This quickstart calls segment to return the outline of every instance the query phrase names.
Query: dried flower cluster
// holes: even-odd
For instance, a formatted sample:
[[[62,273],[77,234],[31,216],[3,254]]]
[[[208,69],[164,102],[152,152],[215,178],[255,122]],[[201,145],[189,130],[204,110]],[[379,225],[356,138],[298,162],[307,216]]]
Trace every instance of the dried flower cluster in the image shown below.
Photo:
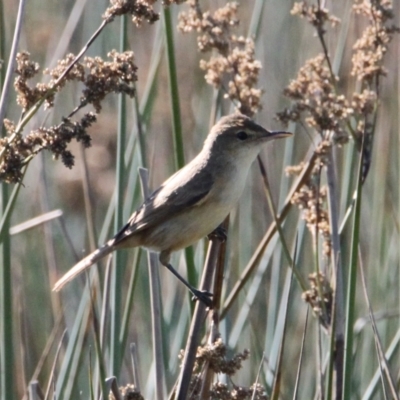
[[[395,34],[400,32],[400,28],[393,23],[394,14],[392,1],[388,0],[362,1],[358,0],[353,7],[355,13],[363,16],[367,18],[369,22],[360,38],[356,42],[353,47],[354,53],[352,60],[353,67],[352,74],[360,81],[363,92],[359,95],[354,94],[353,99],[354,107],[358,107],[356,120],[357,124],[356,130],[354,134],[358,148],[361,148],[362,139],[364,140],[362,181],[365,181],[367,175],[370,167],[372,156],[374,125],[380,87],[380,78],[386,75],[386,70],[383,64],[384,57]]]
[[[15,87],[17,94],[17,102],[25,112],[44,99],[46,107],[53,107],[55,95],[68,81],[81,81],[84,86],[79,104],[71,114],[62,121],[59,125],[46,128],[42,127],[23,136],[20,129],[11,121],[4,121],[8,135],[0,140],[0,179],[6,182],[18,182],[22,177],[22,168],[32,156],[43,150],[50,150],[55,158],[60,158],[67,167],[71,168],[74,163],[74,157],[67,147],[72,139],[82,142],[85,147],[90,146],[91,137],[87,134],[87,130],[96,120],[96,114],[91,112],[84,114],[80,121],[72,121],[71,117],[79,110],[90,103],[98,114],[101,110],[101,103],[109,93],[124,93],[131,97],[135,94],[133,83],[137,80],[137,68],[134,62],[134,56],[132,52],[119,53],[112,51],[108,55],[113,61],[104,61],[100,57],[92,58],[88,57],[84,59],[83,63],[76,62],[58,85],[56,83],[76,57],[70,53],[64,60],[60,60],[55,68],[51,70],[46,69],[44,73],[52,77],[49,83],[39,83],[32,89],[27,82],[39,72],[39,65],[29,59],[29,53],[25,52],[18,54]]]
[[[322,153],[321,156],[315,165],[310,178],[293,196],[291,200],[292,203],[297,205],[302,212],[302,217],[306,222],[306,224],[315,239],[318,233],[322,239],[322,244],[323,254],[327,259],[330,255],[331,251],[331,242],[329,216],[327,209],[327,190],[326,186],[320,186],[319,178],[321,169],[326,161],[324,156]],[[330,147],[327,141],[324,141],[319,145],[323,152],[323,146],[326,149]],[[295,172],[291,167],[286,171],[293,173]]]
[[[3,121],[8,135],[4,138],[0,139],[0,148],[4,149],[4,153],[2,153],[2,160],[0,164],[0,180],[10,183],[20,181],[23,175],[22,168],[34,155],[43,150],[47,150],[51,151],[55,159],[61,158],[64,164],[70,168],[74,165],[74,157],[71,152],[67,149],[67,145],[74,139],[82,143],[86,147],[90,147],[91,139],[86,131],[96,120],[96,115],[93,113],[86,113],[80,121],[71,121],[70,118],[64,118],[61,124],[47,128],[42,127],[32,131],[25,137],[16,132],[14,122],[7,120]],[[12,142],[8,144],[8,137],[15,137]]]
[[[101,103],[107,94],[114,93],[123,93],[132,98],[135,94],[135,90],[133,84],[137,79],[137,68],[134,62],[134,54],[131,50],[123,53],[119,53],[114,50],[108,54],[108,58],[112,58],[112,61],[105,61],[99,57],[92,58],[88,57],[84,58],[85,67],[89,69],[89,72],[83,81],[85,86],[81,100],[81,105],[92,104],[98,114],[101,110]]]
[[[13,84],[17,94],[17,104],[21,107],[23,111],[27,111],[29,109],[42,98],[46,95],[49,89],[49,85],[40,83],[33,88],[29,87],[28,80],[33,78],[39,72],[40,68],[39,64],[31,60],[29,52],[22,52],[17,54],[16,59],[16,67],[15,72],[17,76]],[[53,94],[47,98],[46,107],[52,106],[54,99],[54,94]]]
[[[132,16],[132,20],[137,26],[141,26],[144,20],[151,24],[159,20],[159,13],[154,10],[153,6],[156,0],[110,0],[111,6],[107,8],[102,18],[108,22],[106,23],[110,22],[117,16],[128,14]],[[179,4],[184,2],[186,0],[163,0],[162,3],[164,6],[168,6],[172,4]]]
[[[313,273],[309,275],[309,279],[311,287],[309,290],[305,291],[302,295],[303,300],[310,304],[314,313],[320,320],[323,326],[328,329],[330,325],[333,302],[333,291],[329,283],[324,274]]]
[[[327,22],[330,22],[333,27],[340,23],[340,20],[336,17],[330,14],[327,8],[321,6],[320,2],[316,5],[310,5],[305,1],[294,3],[291,13],[293,15],[298,15],[302,18],[307,19],[309,23],[315,27],[325,33],[325,29],[324,27]]]
[[[285,124],[291,121],[301,121],[303,118],[307,125],[313,128],[322,135],[327,131],[331,132],[331,135],[335,142],[343,143],[347,141],[348,137],[345,125],[348,121],[349,116],[353,111],[350,106],[344,95],[337,95],[329,68],[326,64],[325,56],[321,54],[314,58],[307,61],[305,65],[300,69],[297,78],[293,80],[284,91],[284,95],[293,100],[293,105],[277,114],[278,119]]]
[[[242,368],[242,361],[248,359],[249,355],[249,351],[245,350],[241,353],[236,354],[232,359],[228,360],[226,358],[226,347],[221,338],[218,338],[214,343],[203,346],[198,348],[196,356],[195,370],[200,370],[202,365],[207,361],[215,373],[223,373],[229,376],[234,375],[236,371]]]
[[[337,95],[329,68],[326,64],[324,55],[320,55],[308,61],[300,70],[296,79],[292,81],[283,93],[292,100],[292,106],[277,114],[278,119],[285,124],[291,121],[304,122],[320,134],[323,139],[315,151],[318,156],[310,177],[293,196],[291,201],[299,207],[310,231],[316,237],[317,233],[322,237],[323,255],[329,258],[331,250],[330,225],[326,201],[326,188],[320,188],[320,177],[321,169],[328,164],[326,155],[334,144],[345,144],[348,140],[348,134],[346,128],[350,117],[354,112],[344,95]],[[298,173],[302,170],[301,166],[287,168],[287,173]]]
[[[213,15],[208,11],[202,12],[197,1],[192,0],[188,2],[191,7],[189,11],[180,13],[179,18],[178,29],[185,34],[194,30],[199,33],[198,40],[198,47],[201,52],[207,52],[215,49],[221,54],[225,56],[229,55],[231,44],[231,29],[239,25],[239,20],[237,16],[238,4],[234,2],[228,3],[223,7],[216,10]]]
[[[159,18],[159,14],[153,9],[153,5],[156,0],[110,0],[111,6],[107,9],[103,15],[103,19],[107,20],[107,22],[110,22],[117,16],[128,14],[132,16],[132,21],[138,26],[140,26],[144,19],[150,23],[156,22]]]
[[[360,135],[370,133],[371,129],[367,122],[370,116],[376,111],[379,87],[379,77],[386,74],[383,64],[383,58],[386,53],[395,33],[400,32],[400,28],[394,25],[391,21],[394,17],[391,0],[381,0],[372,2],[366,1],[359,1],[354,7],[355,13],[364,15],[369,19],[369,23],[365,29],[360,39],[355,42],[354,49],[352,74],[363,83],[362,93],[353,93],[351,100],[346,99],[344,95],[338,94],[336,86],[339,79],[331,74],[328,54],[319,55],[308,61],[300,70],[296,79],[285,89],[284,94],[293,101],[293,105],[277,114],[279,119],[286,124],[290,121],[303,121],[322,135],[328,132],[331,137],[333,132],[334,144],[346,142],[350,132],[356,140],[360,140]],[[315,6],[310,6],[305,2],[299,2],[293,7],[292,13],[306,18],[313,26],[322,27],[328,21],[334,22],[336,18],[329,15],[328,10]],[[357,128],[352,129],[355,120]]]
[[[394,16],[393,6],[391,0],[370,1],[362,1],[358,0],[356,5],[352,6],[355,12],[368,18],[369,24],[365,29],[361,37],[356,42],[353,48],[355,52],[352,59],[353,66],[352,73],[357,79],[365,82],[371,85],[375,79],[386,75],[386,71],[383,65],[383,59],[393,38],[394,34],[400,32],[400,28],[392,23]]]
[[[249,351],[245,350],[241,353],[236,354],[229,360],[226,359],[226,347],[221,338],[219,338],[214,342],[198,348],[190,388],[190,400],[199,399],[199,393],[202,386],[202,374],[205,364],[217,374],[222,373],[232,377],[236,372],[242,368],[242,362],[249,358]],[[254,399],[266,400],[267,396],[264,388],[260,384],[255,384],[250,387],[246,387],[238,386],[234,384],[230,385],[217,382],[212,385],[210,392],[210,399],[251,399],[254,394]],[[183,353],[182,351],[179,358],[183,358]]]
[[[82,81],[85,87],[82,93],[81,102],[78,108],[81,108],[88,104],[92,104],[98,114],[101,110],[101,102],[108,93],[124,93],[133,98],[135,92],[132,84],[137,80],[137,68],[134,61],[134,54],[130,50],[120,54],[114,50],[107,54],[113,61],[105,61],[99,57],[85,57],[83,63],[76,62],[59,85],[55,86],[55,84],[76,57],[72,54],[68,54],[65,59],[59,60],[56,67],[52,69],[45,69],[43,73],[53,78],[47,83],[39,83],[32,89],[27,82],[39,72],[39,65],[29,59],[29,53],[25,52],[19,53],[17,57],[17,67],[16,72],[18,76],[15,80],[14,85],[17,92],[17,102],[25,112],[45,96],[46,108],[54,106],[54,99],[55,91],[59,92],[65,85],[68,81]]]
[[[221,382],[215,383],[210,391],[210,400],[253,400],[251,399],[260,400],[268,400],[267,394],[264,388],[259,384],[254,384],[250,387],[236,386],[232,389],[229,388],[228,385]]]
[[[238,5],[234,2],[228,3],[223,7],[213,13],[201,11],[198,0],[189,0],[190,10],[179,15],[178,29],[182,32],[186,33],[194,30],[198,32],[198,47],[201,52],[209,52],[214,50],[217,54],[212,56],[209,61],[201,60],[200,67],[206,71],[206,81],[217,88],[223,88],[226,92],[225,96],[238,104],[238,108],[242,113],[252,116],[261,108],[261,99],[262,91],[256,88],[261,67],[261,63],[255,59],[254,43],[252,39],[236,36],[232,31],[239,23],[237,13]]]

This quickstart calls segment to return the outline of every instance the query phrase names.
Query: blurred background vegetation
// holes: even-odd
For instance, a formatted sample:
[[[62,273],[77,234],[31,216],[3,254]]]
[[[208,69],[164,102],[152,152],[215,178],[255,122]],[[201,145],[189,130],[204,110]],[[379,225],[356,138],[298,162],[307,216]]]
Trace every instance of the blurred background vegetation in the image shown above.
[[[181,125],[184,160],[188,163],[198,152],[215,118],[233,111],[234,104],[206,82],[199,60],[210,58],[197,50],[197,33],[182,34],[176,30],[178,14],[189,9],[187,3],[170,5],[167,15],[159,3],[154,8],[161,13],[160,21],[138,27],[126,19],[126,49],[133,50],[137,67],[136,98],[126,98],[125,106],[117,93],[105,97],[97,122],[88,129],[92,139],[90,149],[74,141],[68,146],[75,157],[75,165],[70,170],[47,152],[40,152],[29,164],[10,214],[10,236],[2,219],[1,333],[1,399],[20,398],[39,390],[29,382],[37,380],[42,391],[57,398],[98,398],[99,377],[115,375],[120,386],[134,383],[130,344],[136,344],[138,383],[145,399],[156,398],[150,299],[146,251],[137,249],[122,252],[117,261],[120,275],[112,276],[108,293],[105,261],[99,266],[100,284],[89,302],[86,276],[79,277],[59,293],[51,292],[52,286],[74,263],[117,231],[113,221],[116,207],[124,222],[142,201],[137,170],[141,165],[150,169],[149,187],[154,189],[179,167],[178,120]],[[361,214],[358,221],[353,195],[358,186],[359,144],[354,138],[332,150],[338,225],[342,224],[350,206],[350,216],[340,235],[340,260],[344,281],[343,303],[352,298],[342,322],[350,321],[352,348],[344,373],[344,398],[367,399],[395,398],[400,386],[399,261],[400,169],[399,112],[399,38],[395,36],[383,60],[388,75],[381,77],[373,129],[369,171],[362,188]],[[223,315],[218,328],[227,349],[227,359],[247,348],[251,354],[232,378],[219,374],[217,378],[232,389],[235,385],[247,387],[258,381],[269,398],[339,398],[330,364],[334,363],[332,325],[326,330],[302,297],[303,289],[296,278],[292,277],[281,236],[276,233],[261,254],[246,284]],[[323,52],[315,26],[290,13],[295,2],[274,0],[238,1],[239,24],[234,33],[255,38],[255,57],[262,64],[257,87],[263,89],[262,108],[254,118],[267,129],[283,128],[275,114],[294,103],[282,93],[306,61]],[[69,52],[77,54],[101,23],[108,1],[30,1],[26,3],[17,51],[26,50],[42,68],[52,68]],[[265,192],[265,183],[255,162],[242,199],[230,217],[221,305],[225,302],[274,220]],[[186,290],[170,273],[160,268],[162,353],[165,398],[171,392],[179,374],[179,352],[186,344],[193,308]],[[300,121],[288,124],[295,137],[270,143],[260,154],[267,171],[272,199],[279,214],[296,177],[285,175],[285,167],[307,162],[319,142],[320,134]],[[324,39],[338,79],[336,90],[349,97],[362,86],[351,74],[353,46],[369,22],[352,12],[353,0],[323,1],[325,7],[342,22],[336,26],[325,25]],[[322,242],[308,231],[300,209],[289,204],[289,213],[282,223],[282,233],[297,269],[309,287],[308,274],[330,267],[322,252]],[[81,83],[71,82],[57,95],[53,109],[40,108],[24,128],[24,135],[40,126],[58,125],[79,103]],[[171,262],[198,287],[208,244],[207,238],[188,251],[175,253]],[[105,58],[112,49],[121,49],[121,17],[108,24],[84,55]],[[17,19],[18,1],[2,0],[2,74],[3,82]],[[18,122],[22,114],[12,89],[7,101],[6,118]],[[2,217],[17,184],[2,183]],[[373,328],[360,273],[362,267],[379,338]],[[175,57],[178,93],[171,91],[171,57]],[[212,12],[225,5],[225,1],[201,2],[201,8]],[[165,45],[167,27],[172,27],[174,48]],[[399,25],[399,4],[395,2],[393,23]],[[54,210],[62,211],[47,222],[44,216]],[[352,267],[355,272],[354,288],[349,290]],[[325,165],[318,184],[326,185]],[[48,79],[39,74],[33,78],[31,84]],[[38,216],[39,223],[20,226]],[[379,6],[388,7],[387,1],[373,1]]]

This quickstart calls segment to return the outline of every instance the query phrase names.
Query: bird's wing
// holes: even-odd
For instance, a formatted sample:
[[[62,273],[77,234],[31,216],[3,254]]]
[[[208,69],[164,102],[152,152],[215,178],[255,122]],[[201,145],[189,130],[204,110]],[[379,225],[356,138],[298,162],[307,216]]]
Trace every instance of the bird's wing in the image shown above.
[[[177,213],[189,208],[198,206],[203,202],[211,190],[213,183],[213,178],[211,173],[204,169],[197,170],[192,172],[188,169],[184,168],[176,173],[154,192],[150,196],[137,211],[133,213],[127,223],[114,237],[115,243],[121,241],[133,233],[150,228],[155,225],[159,224],[172,217]]]

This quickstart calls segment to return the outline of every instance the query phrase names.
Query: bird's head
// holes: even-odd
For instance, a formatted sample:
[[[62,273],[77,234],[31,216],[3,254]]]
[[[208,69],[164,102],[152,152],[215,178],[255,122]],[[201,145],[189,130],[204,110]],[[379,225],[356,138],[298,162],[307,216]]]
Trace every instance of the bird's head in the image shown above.
[[[239,113],[235,113],[221,118],[211,131],[206,139],[205,146],[209,148],[212,153],[227,154],[231,155],[232,157],[247,158],[254,160],[260,151],[262,144],[268,141],[279,138],[283,138],[293,135],[285,131],[268,131],[256,123],[251,118]]]

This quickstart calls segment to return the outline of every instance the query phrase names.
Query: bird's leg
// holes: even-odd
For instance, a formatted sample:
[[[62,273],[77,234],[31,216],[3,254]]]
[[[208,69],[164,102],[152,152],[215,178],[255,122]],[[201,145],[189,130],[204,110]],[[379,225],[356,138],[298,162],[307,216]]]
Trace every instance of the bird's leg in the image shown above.
[[[227,232],[225,228],[221,225],[218,226],[218,227],[207,236],[209,240],[213,240],[211,239],[215,238],[219,239],[221,242],[225,242],[227,238]]]
[[[194,295],[194,299],[199,300],[204,303],[207,307],[212,308],[212,298],[213,294],[207,291],[204,291],[197,289],[188,283],[187,280],[182,277],[177,271],[169,262],[169,254],[162,252],[161,253],[159,258],[162,265],[164,266],[178,278],[190,291]]]

